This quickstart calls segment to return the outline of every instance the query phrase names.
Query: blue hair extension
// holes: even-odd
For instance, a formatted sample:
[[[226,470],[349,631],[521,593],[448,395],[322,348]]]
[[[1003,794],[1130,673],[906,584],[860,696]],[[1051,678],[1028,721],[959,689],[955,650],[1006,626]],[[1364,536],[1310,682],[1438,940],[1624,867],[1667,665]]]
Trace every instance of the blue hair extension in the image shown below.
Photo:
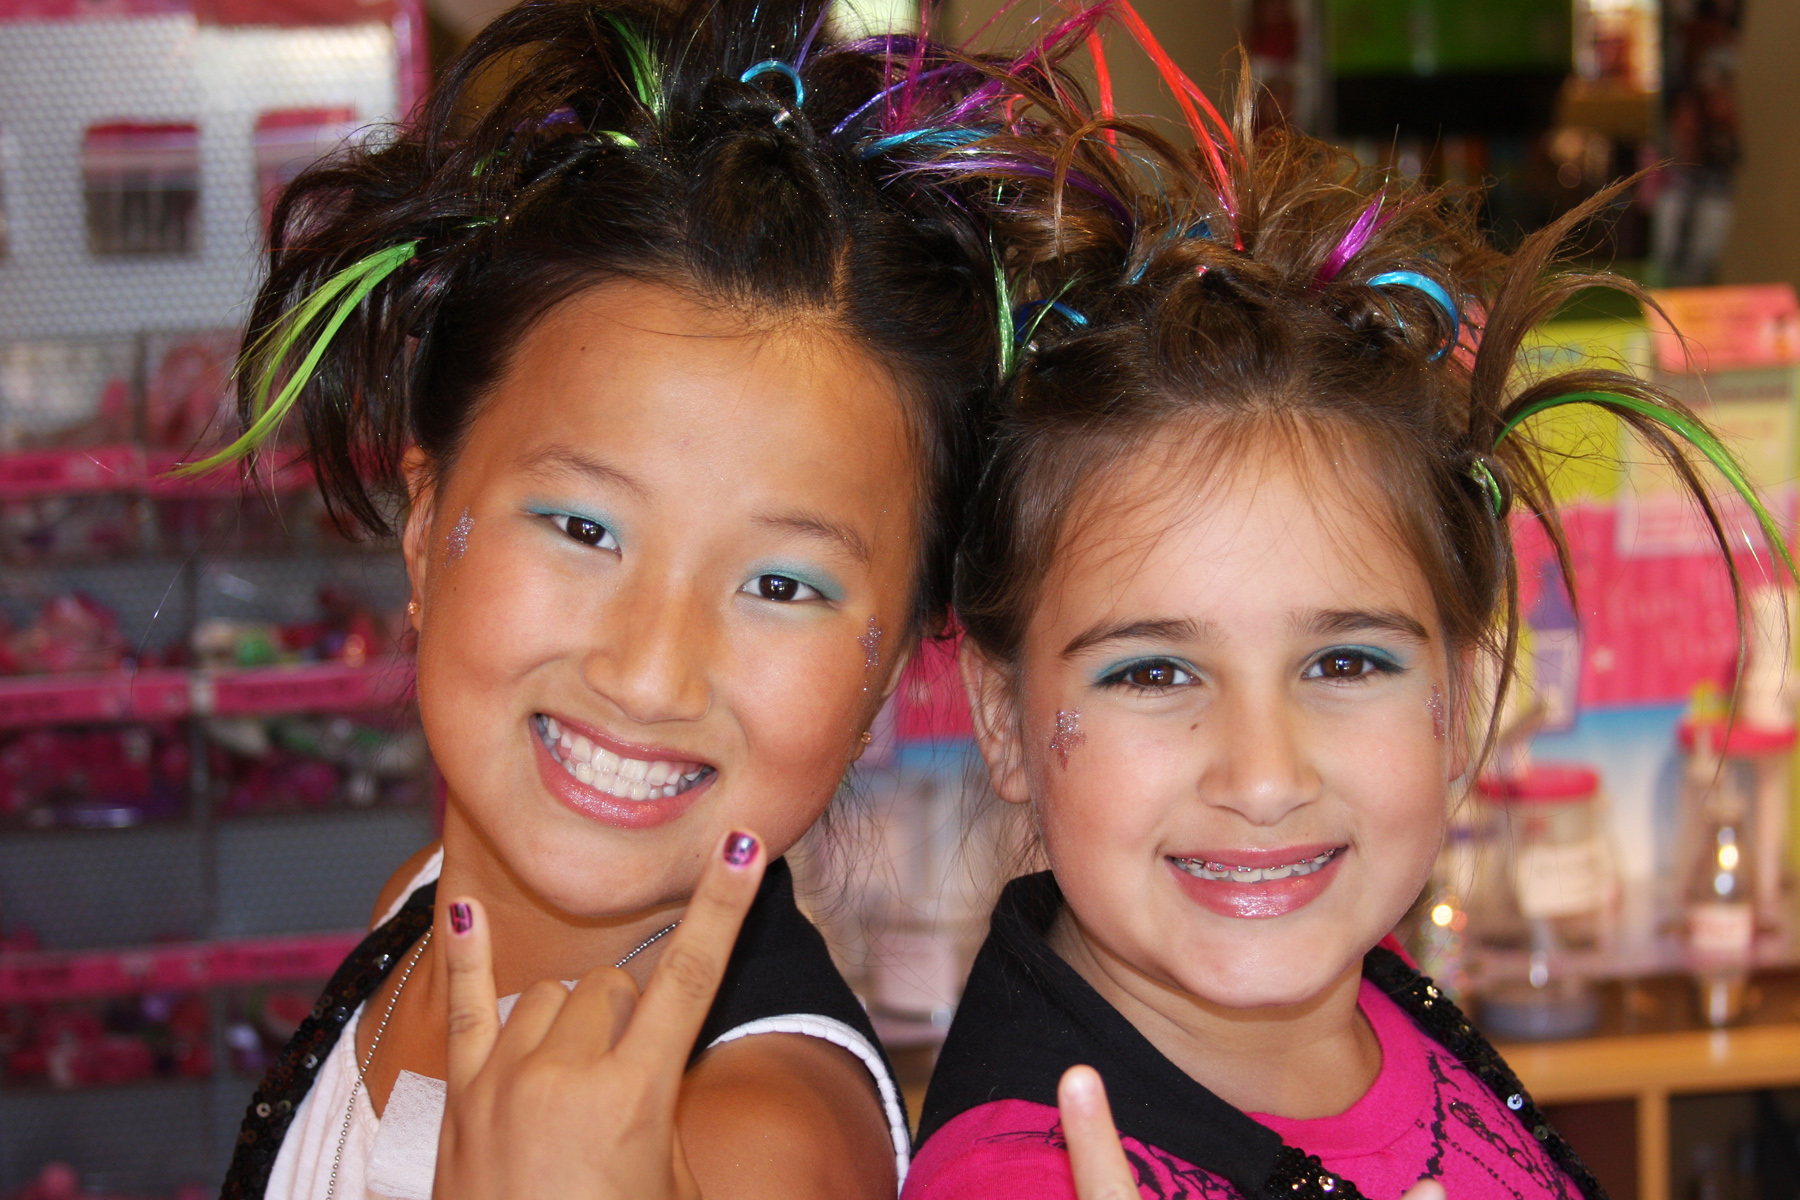
[[[773,72],[785,75],[793,85],[795,95],[794,106],[799,109],[805,105],[805,88],[799,73],[794,67],[783,61],[774,59],[768,59],[757,63],[746,69],[740,76],[740,82],[749,83],[763,75]]]
[[[1422,293],[1442,310],[1450,325],[1450,336],[1432,356],[1432,362],[1443,359],[1460,340],[1461,321],[1457,306],[1446,289],[1436,281],[1416,271],[1387,271],[1373,277],[1367,282],[1370,287],[1406,287]]]
[[[1015,344],[1028,344],[1045,314],[1054,311],[1076,326],[1085,327],[1088,323],[1086,316],[1058,300],[1040,301],[1022,303],[1013,310],[1013,328]],[[1026,323],[1026,317],[1032,318]]]
[[[991,135],[992,129],[945,127],[925,127],[915,130],[876,138],[862,148],[860,155],[865,160],[907,145],[918,145],[935,149],[953,149],[968,145]]]

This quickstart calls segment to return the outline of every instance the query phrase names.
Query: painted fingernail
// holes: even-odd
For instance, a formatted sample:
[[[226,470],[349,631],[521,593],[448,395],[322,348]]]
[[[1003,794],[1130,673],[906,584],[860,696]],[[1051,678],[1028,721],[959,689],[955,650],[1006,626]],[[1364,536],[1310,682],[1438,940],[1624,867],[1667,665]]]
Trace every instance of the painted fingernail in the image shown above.
[[[466,903],[457,902],[449,905],[449,913],[453,930],[458,935],[466,935],[471,929],[473,924],[472,911]]]
[[[742,867],[753,859],[758,849],[758,841],[754,835],[742,832],[734,832],[726,840],[723,855],[726,862],[733,867]]]

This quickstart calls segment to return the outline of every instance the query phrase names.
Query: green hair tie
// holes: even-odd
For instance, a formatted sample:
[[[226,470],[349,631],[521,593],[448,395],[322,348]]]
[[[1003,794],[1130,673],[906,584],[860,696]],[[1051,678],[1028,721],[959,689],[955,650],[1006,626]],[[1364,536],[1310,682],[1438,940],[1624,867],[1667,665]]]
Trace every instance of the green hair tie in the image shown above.
[[[1478,484],[1489,499],[1493,514],[1496,520],[1501,519],[1504,515],[1504,495],[1500,486],[1485,458],[1477,457],[1471,463],[1468,469],[1469,476]]]
[[[1703,423],[1649,400],[1620,393],[1583,391],[1533,401],[1505,421],[1495,439],[1495,448],[1525,421],[1553,408],[1573,404],[1591,404],[1604,409],[1622,409],[1654,423],[1700,452],[1712,465],[1751,510],[1765,539],[1778,555],[1790,578],[1800,580],[1800,573],[1778,525],[1758,496],[1736,457]]]
[[[188,478],[242,459],[269,439],[311,379],[337,332],[372,290],[416,256],[420,243],[415,240],[376,251],[334,274],[302,302],[287,312],[245,355],[239,368],[260,371],[253,397],[257,415],[247,430],[230,445],[199,462],[179,465],[173,473]],[[291,376],[277,395],[270,399],[280,369],[317,320],[330,307],[332,311]]]

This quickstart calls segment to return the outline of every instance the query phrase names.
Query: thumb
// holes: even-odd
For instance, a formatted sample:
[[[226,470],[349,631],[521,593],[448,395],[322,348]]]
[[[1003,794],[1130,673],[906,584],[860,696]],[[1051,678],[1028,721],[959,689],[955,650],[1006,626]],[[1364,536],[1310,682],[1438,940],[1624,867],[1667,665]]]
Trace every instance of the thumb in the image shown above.
[[[1138,1200],[1140,1193],[1117,1133],[1100,1075],[1091,1067],[1080,1065],[1067,1069],[1058,1086],[1059,1111],[1079,1200]],[[1427,1198],[1407,1197],[1402,1200],[1423,1200]]]
[[[1422,1178],[1402,1196],[1401,1200],[1446,1200],[1446,1193],[1444,1187],[1436,1179],[1428,1178]]]
[[[490,929],[481,902],[465,897],[453,900],[447,908],[451,935],[443,941],[448,981],[448,1092],[453,1097],[471,1082],[487,1062],[499,1031],[496,991],[492,973]]]

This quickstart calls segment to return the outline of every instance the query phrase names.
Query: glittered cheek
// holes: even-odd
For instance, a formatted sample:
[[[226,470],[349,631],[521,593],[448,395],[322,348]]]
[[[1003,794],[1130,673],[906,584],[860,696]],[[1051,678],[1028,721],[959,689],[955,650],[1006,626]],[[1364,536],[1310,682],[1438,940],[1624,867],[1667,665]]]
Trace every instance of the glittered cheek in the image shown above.
[[[454,563],[462,558],[467,552],[469,536],[473,528],[474,523],[470,510],[466,508],[447,536],[446,541],[447,561]]]
[[[1430,717],[1434,739],[1441,742],[1445,739],[1447,730],[1446,707],[1442,692],[1438,684],[1432,684],[1425,703]]]
[[[1086,738],[1081,728],[1081,714],[1079,710],[1057,710],[1049,747],[1056,755],[1062,768],[1067,771],[1070,752],[1085,743]]]
[[[863,691],[867,693],[881,661],[881,644],[883,631],[875,617],[871,616],[868,621],[867,631],[856,639],[864,652],[864,672]]]

